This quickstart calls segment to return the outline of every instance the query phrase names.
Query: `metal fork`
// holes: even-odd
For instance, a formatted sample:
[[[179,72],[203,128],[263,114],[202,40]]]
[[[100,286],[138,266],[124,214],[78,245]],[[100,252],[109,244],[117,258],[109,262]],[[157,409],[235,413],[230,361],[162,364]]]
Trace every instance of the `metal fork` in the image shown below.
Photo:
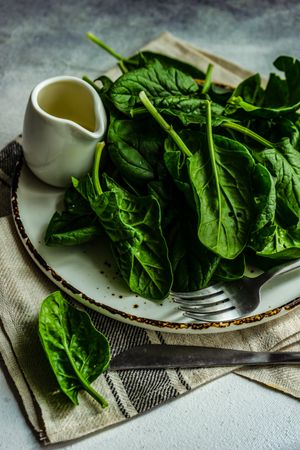
[[[246,278],[236,281],[219,283],[197,291],[187,292],[172,292],[173,301],[179,304],[179,309],[184,312],[184,316],[204,322],[219,322],[239,319],[252,313],[260,303],[261,297],[260,292],[263,285],[273,278],[277,276],[294,270],[300,267],[300,258],[291,262],[277,266],[266,272],[254,278]]]

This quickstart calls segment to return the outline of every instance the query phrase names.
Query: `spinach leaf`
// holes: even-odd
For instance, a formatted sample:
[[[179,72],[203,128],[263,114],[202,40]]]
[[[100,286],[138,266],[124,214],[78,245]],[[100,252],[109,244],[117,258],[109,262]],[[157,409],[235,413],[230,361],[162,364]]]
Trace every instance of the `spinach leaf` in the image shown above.
[[[197,216],[195,211],[189,207],[183,194],[179,191],[168,177],[160,181],[154,181],[148,184],[151,193],[157,198],[160,205],[162,220],[162,227],[167,243],[169,251],[169,258],[172,266],[173,276],[173,283],[172,287],[173,291],[180,292],[200,289],[208,285],[218,264],[220,257],[211,252],[200,243],[197,234]]]
[[[107,406],[106,400],[97,392],[92,388],[91,383],[102,373],[108,368],[110,357],[109,343],[105,336],[97,330],[92,323],[89,316],[85,311],[79,310],[71,306],[63,297],[59,291],[57,291],[48,296],[43,302],[40,310],[38,327],[39,335],[44,350],[61,389],[69,398],[74,404],[78,404],[78,392],[82,389],[86,390],[103,408]]]
[[[72,186],[67,189],[65,193],[63,202],[64,202],[65,211],[71,214],[75,217],[84,216],[95,216],[90,206],[88,201],[83,198],[76,190],[73,186]]]
[[[284,260],[295,259],[300,258],[300,227],[299,225],[291,227],[285,229],[277,224],[274,228],[273,233],[271,237],[264,248],[257,252],[257,255],[277,260]]]
[[[288,104],[288,91],[287,86],[285,80],[281,79],[277,74],[271,73],[262,99],[262,106],[268,108],[275,108],[279,106]]]
[[[288,138],[291,145],[299,150],[299,146],[300,136],[299,129],[296,124],[295,124],[290,120],[286,118],[282,118],[282,119],[275,122],[269,133],[270,137],[270,140],[274,142],[279,142],[283,140],[281,139]]]
[[[107,189],[103,191],[98,178],[99,166],[103,145],[98,145],[96,152],[95,162],[93,172],[93,177],[87,176],[80,180],[73,179],[73,185],[84,197],[89,199],[92,208],[96,214],[103,228],[111,240],[113,253],[121,275],[132,291],[147,298],[156,300],[165,298],[169,293],[172,283],[172,272],[168,254],[168,249],[161,228],[161,216],[160,207],[157,199],[150,195],[142,197],[129,193],[108,176],[103,176],[103,186]]]
[[[45,244],[50,246],[54,245],[61,246],[68,246],[79,245],[90,241],[99,236],[101,232],[101,228],[96,216],[89,204],[72,186],[66,190],[64,197],[64,202],[65,210],[60,213],[59,212],[55,212],[48,225],[44,238]]]
[[[208,93],[210,98],[213,102],[223,106],[224,107],[225,107],[229,99],[232,95],[233,91],[232,87],[220,84],[212,83],[210,89]]]
[[[266,119],[279,117],[289,115],[294,112],[300,108],[300,100],[296,103],[292,105],[276,107],[264,107],[256,106],[252,104],[245,101],[242,97],[238,96],[232,96],[228,101],[228,107],[226,107],[225,112],[228,114],[232,114],[240,109],[244,110],[249,116],[257,117],[261,117]]]
[[[299,84],[300,74],[300,61],[294,58],[287,56],[280,56],[275,60],[274,65],[277,69],[285,73],[285,78],[287,93],[287,98],[285,102],[286,104],[291,105],[298,103],[300,99],[300,88]]]
[[[261,88],[259,74],[245,80],[236,88],[228,102],[226,109],[226,114],[232,114],[241,109],[245,111],[250,116],[254,116],[261,117],[266,119],[280,117],[289,115],[299,109],[300,105],[300,89],[299,85],[300,67],[300,61],[291,57],[281,56],[274,61],[274,66],[279,70],[285,72],[285,79],[281,79],[277,74],[271,74],[265,91]]]
[[[167,68],[173,67],[189,75],[193,78],[203,80],[205,77],[205,73],[200,70],[196,67],[180,60],[173,58],[163,54],[149,51],[142,51],[125,60],[123,59],[125,65],[128,70],[132,70],[146,66],[156,61],[159,61],[161,65]]]
[[[300,188],[295,184],[298,178],[297,174],[293,174],[293,170],[288,163],[289,157],[289,153],[283,154],[274,149],[266,154],[264,163],[269,163],[269,168],[278,176],[273,178],[268,170],[260,164],[257,164],[254,179],[254,186],[255,202],[257,214],[253,231],[248,245],[255,250],[258,256],[279,260],[299,258],[300,254],[300,233],[299,222],[295,213],[291,215],[289,208],[294,208],[297,201],[297,191]],[[288,223],[294,219],[295,224],[286,228],[281,226],[279,222]],[[276,164],[279,165],[275,168],[270,163]],[[283,197],[286,192],[285,202]],[[289,159],[293,162],[293,158]]]
[[[161,215],[158,201],[153,196],[138,197],[129,193],[119,186],[109,177],[105,177],[104,182],[109,191],[103,192],[98,201],[93,207],[104,229],[112,241],[112,249],[121,274],[131,290],[147,298],[157,300],[163,299],[168,295],[172,285],[172,272],[168,256],[168,249],[161,228]]]
[[[100,76],[94,81],[100,81],[102,85],[102,87],[97,90],[105,107],[111,112],[113,108],[113,106],[111,102],[109,92],[113,85],[113,82],[106,76]]]
[[[220,136],[212,134],[209,105],[208,110],[207,139],[202,133],[194,132],[194,140],[198,143],[199,149],[188,160],[189,174],[198,213],[198,236],[203,245],[223,258],[230,259],[236,258],[246,245],[249,237],[253,212],[253,203],[251,191],[251,179],[254,166],[254,161],[246,147],[233,140]]]
[[[273,148],[273,143],[261,136],[251,129],[249,127],[249,122],[246,127],[235,121],[224,121],[221,125],[221,127],[226,129],[226,131],[230,133],[232,139],[243,144],[248,144],[248,141],[250,141],[252,146],[257,142],[259,145],[259,149],[262,146],[266,148]],[[238,132],[238,135],[243,135],[243,141],[235,135],[235,132]],[[251,137],[251,140],[247,139]]]
[[[62,213],[55,212],[50,221],[47,228],[44,239],[45,240],[45,244],[50,246],[55,245],[71,246],[86,243],[92,240],[96,237],[100,235],[100,227],[97,222],[93,224],[90,220],[89,216],[76,218],[74,215],[64,210]]]
[[[235,88],[230,99],[226,108],[226,113],[230,114],[236,111],[236,106],[233,102],[233,99],[237,98],[242,98],[244,101],[253,105],[259,104],[262,100],[263,92],[261,85],[261,78],[259,74],[256,74],[244,80]]]
[[[296,186],[293,187],[293,181],[289,180],[288,175],[283,175],[284,168],[280,171],[282,175],[281,180],[274,179],[265,167],[258,163],[254,178],[254,186],[255,200],[257,216],[248,246],[255,250],[258,256],[279,260],[299,258],[300,254],[300,233],[299,222],[297,221],[296,225],[285,228],[281,226],[278,222],[281,218],[281,222],[287,222],[287,217],[282,215],[290,216],[287,212],[286,205],[283,205],[283,200],[281,190],[283,188],[282,184],[287,184],[287,189],[291,189],[294,193],[298,190]],[[283,163],[286,164],[286,158]],[[285,199],[288,202],[290,198]]]
[[[284,138],[277,144],[270,148],[259,151],[252,149],[252,153],[255,159],[267,168],[275,180],[277,205],[276,214],[280,222],[285,228],[297,224],[300,216],[300,154],[291,144],[288,138]]]
[[[180,150],[171,137],[168,137],[165,141],[164,150],[165,148],[164,159],[165,165],[168,171],[172,177],[174,182],[176,186],[180,191],[184,193],[186,199],[190,207],[195,208],[195,204],[193,195],[193,191],[190,183],[189,174],[187,168],[186,162],[187,156]],[[194,142],[192,138],[193,134],[188,131],[184,130],[178,134],[186,144],[190,150],[191,141]]]
[[[158,167],[159,161],[162,165],[163,146],[162,142],[163,140],[161,131],[154,122],[142,120],[137,121],[124,119],[119,120],[112,117],[110,123],[108,133],[109,155],[114,164],[118,169],[123,177],[127,178],[132,183],[146,183],[156,178],[158,174]]]
[[[181,121],[184,126],[195,124],[204,125],[206,124],[206,100],[202,98],[197,98],[172,97],[168,98],[164,98],[159,101],[156,101],[157,109],[163,114],[172,117],[177,117]],[[211,103],[212,119],[212,126],[218,126],[222,123],[227,121],[226,117],[223,114],[224,108],[216,103]]]
[[[255,250],[261,250],[271,238],[274,231],[274,227],[276,208],[276,192],[274,180],[267,168],[260,164],[256,164],[253,175],[253,189],[255,209],[255,219],[253,225],[253,227],[248,245]]]
[[[144,90],[149,97],[157,106],[157,102],[170,97],[178,100],[182,97],[189,98],[189,96],[194,95],[198,92],[198,86],[193,78],[172,67],[165,68],[159,61],[155,60],[152,64],[127,73],[120,77],[114,84],[111,90],[111,97],[115,106],[125,114],[130,115],[132,109],[141,105],[139,97],[139,93]]]
[[[242,253],[232,260],[221,259],[219,263],[213,276],[214,280],[219,281],[233,281],[239,279],[243,277],[245,272],[246,266],[244,254]]]
[[[169,226],[169,230],[166,232],[168,245],[170,252],[170,259],[172,266],[174,279],[173,283],[172,290],[176,292],[185,292],[192,291],[206,287],[210,282],[216,270],[220,260],[219,256],[209,250],[199,242],[197,234],[197,218],[194,211],[183,205],[177,209],[177,214]]]
[[[267,271],[276,266],[280,264],[285,264],[286,260],[278,258],[279,259],[274,259],[262,256],[260,256],[255,252],[249,248],[248,247],[245,251],[246,264],[250,266],[258,268],[262,270],[263,271]]]
[[[156,198],[160,206],[161,216],[161,223],[162,229],[164,236],[168,236],[165,234],[165,230],[178,214],[178,193],[172,181],[171,177],[167,176],[162,179],[152,181],[148,183],[148,193],[152,196]]]
[[[212,126],[210,102],[206,101],[207,107],[207,131],[208,139],[203,133],[192,130],[189,137],[194,143],[195,153],[191,151],[182,138],[161,116],[146,94],[142,92],[140,97],[149,112],[169,135],[181,152],[185,155],[189,178],[194,194],[194,198],[198,215],[198,235],[200,242],[210,250],[224,258],[233,259],[245,248],[250,233],[252,214],[251,175],[254,165],[254,161],[246,147],[230,139],[220,136],[212,137]]]
[[[275,118],[277,119],[265,120],[257,119],[251,121],[251,129],[263,137],[267,137],[269,140],[271,145],[267,147],[273,147],[274,143],[278,143],[284,138],[288,138],[292,146],[298,149],[299,145],[299,137],[300,139],[298,124],[293,122],[290,118]],[[250,145],[250,141],[246,142]]]
[[[205,123],[206,105],[205,100],[199,97],[200,93],[199,88],[197,84],[192,77],[172,67],[165,68],[159,61],[154,61],[151,65],[126,73],[115,82],[110,92],[111,99],[115,107],[125,114],[131,116],[141,112],[141,107],[142,103],[139,96],[140,92],[144,91],[147,96],[159,112],[175,117],[179,118],[184,125],[191,123]],[[222,115],[223,111],[223,106],[214,103],[212,107],[213,111],[214,124],[218,124],[225,120]],[[147,112],[143,107],[142,111]]]

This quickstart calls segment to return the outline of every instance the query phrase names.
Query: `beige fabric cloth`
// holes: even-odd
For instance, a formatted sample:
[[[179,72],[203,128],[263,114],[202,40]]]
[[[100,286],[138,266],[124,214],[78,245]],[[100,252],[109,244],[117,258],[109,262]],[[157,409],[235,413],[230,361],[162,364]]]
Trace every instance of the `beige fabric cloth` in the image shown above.
[[[80,394],[80,405],[75,407],[57,390],[57,386],[44,357],[37,335],[37,317],[41,302],[49,293],[57,289],[32,262],[19,240],[11,217],[0,218],[0,295],[1,307],[0,350],[9,373],[19,393],[29,420],[41,440],[46,443],[51,443],[73,439],[117,423],[166,400],[202,385],[232,371],[232,368],[201,369],[177,371],[173,370],[161,371],[154,387],[150,384],[149,377],[141,374],[139,382],[135,382],[136,391],[132,394],[132,384],[122,374],[114,372],[99,377],[92,385],[108,399],[109,407],[103,411],[86,393]],[[295,308],[288,315],[268,323],[244,330],[220,334],[193,336],[189,335],[163,334],[152,331],[139,331],[128,325],[120,325],[110,319],[102,318],[112,324],[111,337],[114,331],[125,338],[131,333],[141,333],[151,343],[184,344],[257,350],[287,350],[300,351],[300,309]],[[224,60],[200,51],[166,33],[146,47],[161,52],[192,62],[204,71],[211,60],[215,65],[214,80],[234,84],[250,73]],[[235,373],[259,382],[300,399],[300,370],[291,366],[287,367],[236,369]],[[156,403],[148,401],[154,390],[157,394]],[[104,324],[99,314],[99,329]]]

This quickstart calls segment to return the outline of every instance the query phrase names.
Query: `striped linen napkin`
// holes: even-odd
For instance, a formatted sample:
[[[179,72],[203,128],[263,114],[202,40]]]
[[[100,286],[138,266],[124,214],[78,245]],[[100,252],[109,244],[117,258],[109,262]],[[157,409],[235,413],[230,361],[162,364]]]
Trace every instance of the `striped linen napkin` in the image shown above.
[[[93,385],[109,401],[109,407],[104,410],[85,392],[80,393],[80,405],[75,407],[58,391],[56,382],[50,371],[37,336],[37,318],[41,302],[47,295],[57,289],[33,263],[18,238],[10,212],[10,184],[15,165],[22,154],[20,141],[14,141],[0,152],[0,239],[0,300],[1,304],[0,351],[7,369],[17,389],[30,423],[39,439],[46,444],[74,439],[117,423],[141,413],[230,372],[236,373],[296,397],[300,399],[300,370],[292,367],[278,367],[243,369],[226,368],[171,370],[148,370],[116,372],[108,372],[98,378]],[[89,311],[95,326],[105,334],[110,341],[113,355],[125,349],[147,343],[198,345],[253,350],[284,350],[300,351],[300,308],[294,308],[288,315],[268,323],[239,331],[207,335],[192,335],[154,332],[115,321],[94,311]],[[205,70],[209,61],[215,64],[214,79],[233,85],[250,73],[217,57],[198,50],[166,33],[146,46],[151,50],[166,53],[192,63]],[[117,76],[116,68],[109,75]]]

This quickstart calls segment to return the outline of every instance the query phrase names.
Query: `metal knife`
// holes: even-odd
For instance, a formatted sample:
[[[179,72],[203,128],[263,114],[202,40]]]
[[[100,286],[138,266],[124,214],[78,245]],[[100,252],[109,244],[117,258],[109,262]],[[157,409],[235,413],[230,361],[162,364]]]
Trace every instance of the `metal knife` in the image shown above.
[[[113,357],[108,370],[146,369],[195,368],[202,368],[226,366],[255,365],[296,364],[300,364],[300,352],[258,352],[235,350],[222,348],[176,345],[152,344],[147,344],[126,350]]]

